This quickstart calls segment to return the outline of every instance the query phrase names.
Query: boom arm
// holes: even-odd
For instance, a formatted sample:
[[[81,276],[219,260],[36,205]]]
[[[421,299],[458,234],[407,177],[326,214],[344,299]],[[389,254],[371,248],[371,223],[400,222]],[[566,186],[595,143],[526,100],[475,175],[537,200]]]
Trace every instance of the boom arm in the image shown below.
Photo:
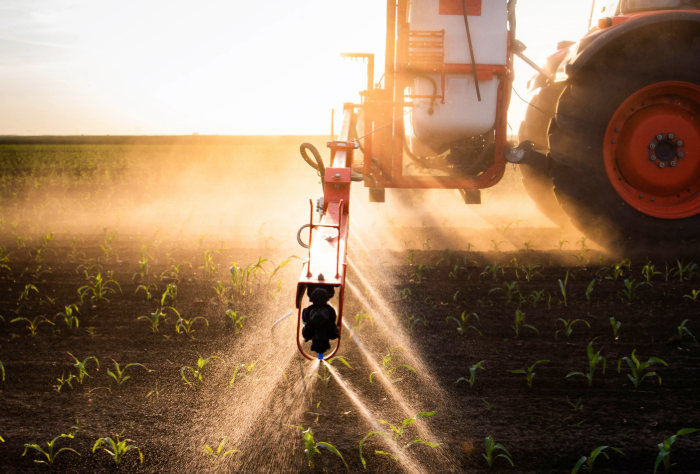
[[[345,285],[347,244],[349,225],[351,170],[354,150],[358,147],[358,143],[349,139],[353,120],[353,110],[352,103],[345,107],[343,126],[337,141],[328,142],[328,146],[331,150],[331,166],[325,169],[325,180],[322,215],[319,224],[313,224],[313,201],[310,199],[309,246],[308,259],[304,263],[297,287],[296,304],[298,311],[297,334],[297,345],[303,356],[310,360],[316,359],[305,350],[301,338],[302,315],[304,296],[312,289],[328,287],[333,291],[339,290],[339,306],[337,319],[334,323],[337,327],[338,340],[335,348],[327,357],[322,353],[318,353],[318,359],[328,359],[336,354],[340,346],[340,336],[342,329],[343,306]]]

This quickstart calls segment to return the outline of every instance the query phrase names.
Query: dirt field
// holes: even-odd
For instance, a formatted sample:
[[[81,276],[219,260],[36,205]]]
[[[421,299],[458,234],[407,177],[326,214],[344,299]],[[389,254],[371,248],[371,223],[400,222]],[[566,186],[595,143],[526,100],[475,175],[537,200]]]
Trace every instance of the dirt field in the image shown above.
[[[597,457],[594,472],[653,472],[660,442],[684,428],[700,428],[698,327],[696,294],[700,271],[692,262],[696,243],[658,255],[609,255],[539,222],[512,179],[485,195],[495,201],[518,190],[510,215],[457,207],[449,200],[439,210],[419,210],[415,201],[434,195],[398,196],[384,208],[362,204],[353,223],[343,337],[340,354],[352,368],[336,359],[331,373],[300,358],[295,347],[296,313],[278,322],[293,306],[295,285],[304,251],[293,243],[295,230],[306,219],[308,202],[321,189],[297,157],[291,138],[266,144],[258,139],[245,144],[190,145],[175,152],[172,144],[112,144],[108,155],[97,144],[94,173],[77,173],[70,163],[84,163],[87,144],[2,145],[3,157],[52,156],[79,158],[42,175],[39,165],[5,167],[0,236],[0,357],[5,373],[0,392],[0,472],[45,472],[35,449],[22,456],[25,443],[44,444],[62,433],[75,435],[55,443],[81,453],[61,452],[53,466],[55,472],[344,472],[343,461],[323,448],[309,468],[299,428],[312,428],[316,442],[328,442],[338,449],[351,472],[488,472],[483,439],[490,435],[507,449],[515,467],[498,457],[490,471],[568,473],[582,456],[605,444],[622,450]],[[672,449],[672,472],[699,472],[700,433],[679,436]],[[137,450],[127,453],[118,468],[107,451],[91,452],[96,439],[120,434],[143,452],[142,465]],[[625,360],[635,350],[640,362],[659,357],[636,389]],[[589,372],[588,345],[607,360],[597,365],[591,383],[571,371]],[[420,412],[436,412],[407,426],[398,443],[384,420],[396,426]],[[231,454],[220,460],[204,453],[205,444],[215,450],[223,438]],[[60,313],[74,303],[80,326],[69,328]],[[98,276],[109,283],[103,299],[92,299]],[[261,168],[249,160],[260,156],[277,157],[276,165]],[[531,389],[524,374],[510,372],[537,363]],[[82,384],[70,353],[87,363]],[[144,317],[161,309],[157,333]],[[114,361],[127,368],[121,385],[116,379]],[[359,442],[370,432],[384,431],[365,442],[361,463]],[[226,157],[251,158],[238,170]],[[472,387],[469,368],[481,361]],[[459,333],[457,319],[473,313]],[[34,336],[26,325],[36,319],[40,323]],[[515,331],[517,310],[526,318]],[[678,326],[686,319],[687,330],[680,339]],[[226,310],[245,318],[237,325]],[[568,337],[562,320],[574,322]],[[410,445],[416,439],[441,446]],[[610,319],[621,323],[616,337]],[[197,360],[211,358],[198,372]],[[476,225],[460,225],[465,215]],[[361,188],[354,199],[365,202]]]

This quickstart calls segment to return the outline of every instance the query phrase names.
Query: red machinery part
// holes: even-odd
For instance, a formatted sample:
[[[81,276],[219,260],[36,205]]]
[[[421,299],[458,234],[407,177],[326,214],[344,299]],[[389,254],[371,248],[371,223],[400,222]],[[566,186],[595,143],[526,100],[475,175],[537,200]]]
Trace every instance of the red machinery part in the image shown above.
[[[306,352],[301,341],[301,321],[304,297],[310,285],[325,285],[339,289],[339,303],[337,324],[339,337],[335,347],[329,355],[324,355],[324,360],[332,358],[339,350],[342,333],[342,323],[345,286],[347,245],[349,225],[351,170],[354,150],[358,144],[349,140],[353,111],[353,106],[348,106],[344,112],[344,123],[338,141],[328,143],[331,153],[331,167],[326,168],[325,173],[324,201],[322,218],[318,224],[313,224],[314,202],[309,199],[310,209],[309,246],[308,259],[304,262],[297,287],[296,306],[298,310],[297,333],[296,337],[298,349],[305,358],[312,360],[317,359]],[[313,230],[317,231],[313,237]]]
[[[700,86],[683,82],[662,82],[644,88],[631,95],[617,110],[608,124],[603,148],[605,169],[612,186],[625,201],[639,211],[650,216],[666,219],[677,219],[694,216],[700,212],[700,124],[697,119],[700,114]]]

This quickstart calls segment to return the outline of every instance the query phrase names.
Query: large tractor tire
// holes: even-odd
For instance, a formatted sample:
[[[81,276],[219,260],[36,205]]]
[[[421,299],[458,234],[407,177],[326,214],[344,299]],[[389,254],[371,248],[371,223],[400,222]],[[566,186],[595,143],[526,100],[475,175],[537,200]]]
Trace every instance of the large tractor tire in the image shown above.
[[[526,116],[519,129],[519,142],[529,141],[534,142],[533,149],[545,155],[549,152],[548,135],[549,125],[555,114],[558,99],[565,86],[561,82],[542,87],[534,94],[526,111]],[[541,163],[524,164],[518,165],[522,175],[522,181],[526,191],[533,201],[540,212],[551,221],[561,227],[565,228],[570,225],[569,219],[557,200],[553,190],[553,184],[546,163],[543,159]]]
[[[550,170],[557,198],[575,226],[592,239],[602,244],[619,248],[631,242],[652,247],[700,238],[700,30],[677,28],[646,35],[640,34],[612,45],[572,78],[560,97],[549,137],[551,156]]]

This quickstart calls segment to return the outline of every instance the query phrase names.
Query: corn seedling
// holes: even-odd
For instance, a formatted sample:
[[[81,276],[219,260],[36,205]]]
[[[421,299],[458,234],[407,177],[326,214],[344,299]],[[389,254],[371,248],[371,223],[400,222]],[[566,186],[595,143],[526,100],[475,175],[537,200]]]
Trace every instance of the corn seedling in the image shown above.
[[[147,393],[145,397],[147,398],[151,396],[152,395],[160,396],[160,393],[164,390],[158,388],[158,384],[156,381],[156,385],[155,389]]]
[[[410,296],[412,296],[412,293],[410,289],[409,288],[405,288],[399,292],[402,299],[405,300]]]
[[[535,291],[530,295],[528,299],[533,308],[536,308],[538,303],[542,301],[543,301],[545,293],[549,293],[545,290],[540,290],[542,291]]]
[[[583,406],[581,403],[581,398],[576,402],[571,402],[567,395],[567,403],[571,406],[574,411],[582,411],[583,407]]]
[[[501,251],[500,246],[501,244],[506,243],[508,242],[504,241],[501,241],[491,240],[492,244],[493,244],[494,250],[495,252],[499,252]]]
[[[419,419],[433,417],[437,412],[432,412],[426,412],[418,413],[412,418],[408,418],[403,420],[401,425],[397,427],[382,419],[376,420],[382,424],[387,425],[391,428],[393,435],[393,439],[388,436],[385,432],[381,431],[368,433],[359,443],[360,458],[364,468],[366,469],[366,461],[363,455],[364,444],[374,436],[380,436],[386,440],[397,451],[402,451],[413,445],[423,445],[431,448],[435,448],[441,445],[440,443],[434,443],[416,439],[402,446],[401,440],[407,427],[413,425]],[[375,454],[387,455],[396,460],[394,456],[387,452],[383,451],[375,451]]]
[[[423,249],[428,250],[432,249],[431,248],[430,241],[431,240],[428,236],[428,238],[426,238],[426,243],[425,241],[422,245]]]
[[[115,293],[114,289],[109,286],[112,284],[116,285],[121,294],[121,287],[116,281],[111,279],[104,281],[100,272],[98,273],[93,284],[84,285],[78,289],[78,293],[81,299],[81,304],[84,300],[85,296],[90,295],[93,302],[97,302],[103,300],[110,302],[106,297],[106,295]]]
[[[116,440],[109,437],[99,438],[95,443],[92,449],[93,454],[97,450],[101,448],[111,456],[117,465],[122,461],[124,456],[131,450],[137,450],[139,454],[140,462],[143,463],[143,454],[137,446],[126,444],[129,443],[133,443],[133,440],[129,439],[120,440],[120,435],[115,435]]]
[[[122,370],[119,363],[113,359],[115,370],[113,373],[111,370],[107,369],[107,374],[113,378],[120,386],[131,377],[123,375],[127,369],[132,366],[138,366],[142,367],[149,372],[151,371],[142,364],[138,363],[128,363]]]
[[[108,262],[113,259],[118,259],[117,253],[112,246],[112,242],[115,237],[115,234],[108,235],[110,236],[105,235],[104,242],[100,247],[103,254],[102,256],[105,262]]]
[[[499,279],[498,274],[499,270],[503,276],[504,274],[504,269],[500,265],[495,264],[490,266],[486,266],[484,270],[480,275],[480,279],[483,276],[491,276],[491,280],[497,284]]]
[[[514,464],[507,449],[501,444],[495,442],[492,436],[485,437],[485,454],[481,454],[486,460],[490,468],[494,462],[497,458],[501,457],[505,459],[514,467]],[[496,450],[501,450],[506,454],[498,454],[494,456]]]
[[[389,353],[383,357],[382,364],[387,376],[391,377],[397,370],[402,368],[410,371],[417,375],[417,371],[411,366],[406,364],[400,364],[392,367],[392,361],[396,361],[403,358],[402,356],[394,353],[400,350],[407,352],[404,348],[400,347],[396,347],[390,349]],[[399,382],[403,380],[403,378],[392,379],[393,384]],[[370,383],[373,383],[373,373],[369,374],[369,379]]]
[[[589,284],[585,293],[586,299],[587,299],[587,303],[590,304],[591,302],[591,295],[593,291],[596,280],[594,278]]]
[[[191,270],[192,268],[191,262],[184,261],[179,264],[175,265],[174,263],[170,264],[170,268],[161,274],[161,279],[165,278],[169,278],[179,280],[180,276],[180,267],[184,265],[189,266]]]
[[[420,322],[422,322],[424,326],[427,326],[427,321],[425,318],[421,318],[422,314],[423,313],[414,313],[414,314],[408,317],[406,322],[408,331],[411,333],[416,325]]]
[[[462,270],[466,271],[466,268],[458,265],[455,265],[452,271],[448,274],[448,278],[453,279],[456,281],[459,279],[460,273]]]
[[[313,460],[315,455],[320,455],[321,453],[318,448],[323,448],[338,456],[346,467],[349,469],[341,453],[332,445],[326,442],[316,442],[311,427],[305,430],[302,426],[288,425],[284,425],[290,427],[299,429],[301,432],[302,438],[305,444],[305,451],[310,468],[315,466]]]
[[[39,294],[39,290],[33,285],[31,284],[27,284],[24,289],[22,293],[20,295],[18,301],[28,300],[29,298],[30,291],[32,290],[38,294]]]
[[[344,364],[348,368],[353,369],[348,362],[344,357],[336,356],[320,364],[323,369],[323,374],[315,373],[314,375],[323,382],[326,387],[328,387],[331,377],[331,373],[329,367],[337,360]]]
[[[45,274],[49,274],[53,273],[49,270],[43,270],[41,265],[35,269],[31,269],[28,267],[22,272],[21,277],[23,277],[25,273],[29,273],[33,278],[37,279],[41,278],[41,275]],[[3,268],[2,264],[0,264],[0,268]],[[9,270],[9,266],[7,269]]]
[[[639,298],[638,291],[639,287],[643,285],[650,285],[650,283],[646,282],[635,283],[636,280],[629,281],[628,278],[624,280],[625,289],[618,293],[622,301],[622,296],[625,296],[629,302],[635,301]]]
[[[150,301],[152,299],[152,295],[151,290],[155,291],[159,290],[156,284],[151,284],[149,285],[139,285],[136,290],[134,294],[136,294],[140,291],[144,291],[146,298],[147,301]]]
[[[56,252],[52,248],[48,248],[38,247],[40,248],[36,248],[30,249],[29,254],[31,258],[33,252],[33,257],[34,261],[39,262],[43,262],[45,259],[44,254],[48,251],[52,252],[56,257]]]
[[[655,268],[651,261],[648,261],[642,269],[642,273],[645,278],[647,282],[650,282],[652,278],[656,275],[660,275],[663,273],[655,271]]]
[[[72,381],[76,378],[76,376],[69,372],[69,374],[67,378],[64,373],[62,373],[61,377],[56,379],[60,385],[54,386],[54,390],[60,393],[60,392],[64,385],[68,385],[71,390],[73,389]]]
[[[0,373],[2,377],[1,380],[3,383],[5,380],[5,369],[3,364],[0,360]]]
[[[149,273],[150,269],[148,262],[148,260],[144,258],[138,262],[139,266],[139,271],[133,274],[132,279],[132,283],[138,279],[140,281],[146,278]]]
[[[573,371],[567,374],[566,378],[576,375],[585,377],[588,381],[589,386],[592,386],[592,382],[594,374],[598,364],[602,361],[603,363],[603,374],[605,373],[607,365],[607,359],[601,356],[600,353],[602,349],[597,352],[594,351],[593,347],[593,343],[596,338],[588,344],[587,349],[587,356],[589,360],[589,372],[585,373],[577,371]]]
[[[139,320],[144,320],[149,322],[151,327],[150,327],[152,332],[159,332],[159,326],[161,318],[166,319],[166,310],[172,310],[180,318],[180,313],[174,308],[169,306],[165,307],[161,306],[155,311],[149,315],[144,315],[137,318]]]
[[[93,359],[96,364],[99,371],[99,362],[96,356],[90,356],[84,359],[82,362],[72,354],[69,352],[67,353],[73,358],[75,363],[72,365],[77,369],[78,373],[75,377],[77,381],[81,384],[83,383],[84,377],[91,377],[87,371],[86,366],[89,361]]]
[[[529,388],[532,388],[532,383],[535,375],[536,375],[533,371],[536,365],[543,363],[548,363],[550,360],[542,360],[535,362],[532,366],[522,369],[512,370],[508,371],[515,374],[525,374],[526,378]]]
[[[23,321],[27,323],[26,328],[30,330],[31,336],[36,336],[37,332],[40,325],[46,323],[52,325],[56,325],[44,316],[36,316],[33,320],[23,317],[19,317],[14,319],[9,322],[13,323]]]
[[[79,326],[79,318],[73,313],[80,313],[78,308],[76,304],[71,304],[64,307],[64,311],[56,314],[58,315],[55,316],[59,316],[63,318],[68,329],[72,329],[74,324],[77,329]]]
[[[632,372],[632,374],[628,374],[628,378],[633,382],[635,389],[639,386],[644,379],[648,377],[655,376],[658,378],[659,385],[661,385],[662,381],[661,377],[656,374],[656,372],[644,372],[650,369],[651,364],[658,363],[668,366],[668,364],[659,358],[654,357],[650,357],[648,361],[644,363],[640,362],[635,355],[636,349],[634,349],[630,358],[626,357],[619,359],[617,369],[620,374],[622,360],[626,361]]]
[[[555,339],[557,339],[559,333],[562,332],[569,338],[573,331],[573,325],[578,322],[582,322],[590,328],[590,324],[586,321],[582,319],[568,320],[564,320],[563,318],[559,318],[556,322],[561,321],[564,325],[564,329],[556,331],[555,335]]]
[[[411,276],[416,278],[415,279],[417,283],[421,283],[424,278],[423,272],[425,271],[434,269],[434,267],[425,265],[418,265],[417,268],[416,272]]]
[[[374,325],[373,324],[373,319],[371,315],[367,313],[363,310],[359,310],[361,311],[354,316],[355,322],[354,330],[360,332],[362,323],[364,320],[368,320],[373,329]]]
[[[185,384],[189,386],[193,386],[197,384],[203,382],[203,371],[204,367],[214,359],[220,359],[216,356],[211,356],[205,359],[201,357],[198,358],[197,365],[196,367],[189,366],[185,366],[181,368],[181,376]],[[188,370],[191,375],[193,380],[189,380],[186,374]]]
[[[513,302],[513,299],[517,293],[518,296],[520,294],[517,283],[518,282],[514,281],[509,284],[504,282],[502,288],[493,288],[488,294],[499,291],[503,291],[505,295],[506,299],[506,306]]]
[[[518,309],[515,314],[515,324],[516,325],[512,326],[516,333],[516,337],[519,337],[520,329],[521,331],[521,326],[531,329],[538,333],[540,332],[533,326],[529,324],[525,324],[525,313]]]
[[[176,299],[178,290],[177,285],[171,283],[167,285],[166,289],[161,296],[161,306],[165,306],[166,300],[169,299],[171,303]]]
[[[676,440],[678,436],[690,434],[698,431],[698,429],[681,429],[674,435],[670,437],[665,439],[662,443],[658,444],[659,454],[655,462],[654,474],[656,474],[659,465],[663,460],[665,471],[669,470],[671,466],[670,453],[671,455],[671,447]]]
[[[566,240],[564,239],[560,239],[562,240],[558,241],[558,247],[559,251],[563,251],[563,245],[570,243]]]
[[[212,250],[206,250],[202,255],[203,261],[203,265],[198,268],[203,269],[204,273],[209,275],[211,278],[215,278],[220,266],[220,265],[215,263],[212,254]],[[213,253],[220,253],[214,250]]]
[[[230,450],[224,451],[224,448],[228,440],[228,437],[224,437],[216,449],[216,451],[208,445],[203,445],[203,450],[209,459],[213,461],[220,461],[230,455],[235,453],[239,453],[239,450]]]
[[[677,269],[674,276],[678,276],[680,282],[683,282],[685,280],[691,281],[697,267],[696,263],[690,263],[686,264],[677,259]]]
[[[252,264],[249,264],[246,268],[238,267],[236,263],[232,261],[232,265],[230,268],[231,280],[233,284],[233,290],[235,294],[242,296],[252,292],[252,286],[254,279]]]
[[[217,295],[217,297],[220,302],[224,302],[226,299],[226,292],[232,289],[231,287],[224,287],[223,283],[220,281],[218,281],[216,286],[214,287],[213,287]]]
[[[610,323],[612,327],[614,334],[614,338],[616,341],[619,337],[618,332],[621,326],[621,322],[616,320],[613,316],[610,319]]]
[[[623,259],[620,263],[616,264],[611,267],[612,272],[612,276],[606,276],[605,278],[609,280],[617,281],[619,277],[623,275],[625,269],[630,269],[631,263],[629,259]]]
[[[279,270],[280,270],[290,263],[294,259],[298,259],[300,258],[294,255],[288,258],[288,259],[284,261],[278,266],[275,265],[274,262],[270,261],[273,267],[273,269],[268,278],[267,284],[269,285]]]
[[[482,334],[477,328],[471,325],[468,325],[468,321],[473,315],[479,322],[479,316],[475,313],[468,313],[465,310],[461,315],[459,321],[457,318],[450,316],[446,318],[445,322],[448,323],[451,319],[457,323],[457,330],[460,335],[465,335],[470,328],[477,332],[481,337]]]
[[[581,268],[586,264],[590,262],[586,255],[590,250],[591,249],[586,249],[580,251],[579,255],[572,255],[572,256],[577,262],[578,267]]]
[[[683,336],[687,334],[688,335],[694,340],[697,342],[697,340],[686,326],[688,319],[684,319],[677,328],[679,337],[679,340],[682,340]]]
[[[179,318],[175,325],[176,331],[179,334],[182,330],[185,334],[190,335],[194,332],[193,326],[195,322],[201,319],[205,322],[207,327],[209,325],[207,319],[203,317],[196,317],[190,320],[185,319],[180,315]]]
[[[89,281],[97,276],[97,274],[103,271],[103,267],[99,264],[95,264],[88,266],[81,264],[76,269],[76,273],[78,273],[82,270],[86,280]]]
[[[521,270],[525,273],[525,277],[528,282],[531,282],[534,277],[537,276],[544,278],[542,274],[537,270],[543,267],[539,264],[534,264],[536,265],[520,266],[520,270]]]
[[[691,290],[691,294],[687,294],[682,297],[685,298],[689,299],[694,302],[698,302],[698,297],[700,297],[700,290]]]
[[[609,458],[608,454],[603,451],[609,449],[614,451],[620,454],[625,455],[622,451],[616,448],[608,446],[599,446],[588,456],[582,456],[572,470],[572,474],[577,474],[582,466],[589,473],[593,472],[593,469],[596,458],[600,455],[604,455],[606,459],[610,459]]]
[[[46,464],[50,466],[54,463],[57,457],[61,452],[68,451],[72,452],[80,456],[78,452],[71,448],[65,448],[56,449],[56,443],[59,439],[64,438],[72,439],[75,437],[71,434],[62,434],[47,443],[47,449],[46,451],[37,444],[24,444],[25,449],[22,456],[26,455],[29,449],[32,449],[46,457],[46,461],[42,460],[33,460],[36,463]]]
[[[253,317],[251,316],[246,316],[242,315],[240,316],[235,312],[230,309],[226,311],[226,315],[230,318],[234,326],[234,333],[237,334],[242,330],[243,326],[243,320]]]
[[[476,377],[476,373],[477,369],[486,370],[483,366],[483,360],[475,364],[470,367],[470,374],[469,378],[461,377],[454,383],[457,384],[461,381],[464,381],[469,382],[471,388],[474,385]]]
[[[409,249],[409,254],[407,258],[409,265],[413,265],[414,251],[412,248],[410,251]]]
[[[559,278],[558,282],[560,289],[562,295],[564,299],[564,305],[567,306],[567,290],[566,290],[568,282],[569,274],[569,270],[567,270],[565,278],[563,282]]]
[[[495,405],[496,404],[491,404],[484,398],[480,399],[485,403],[487,410],[492,410],[492,409]]]

